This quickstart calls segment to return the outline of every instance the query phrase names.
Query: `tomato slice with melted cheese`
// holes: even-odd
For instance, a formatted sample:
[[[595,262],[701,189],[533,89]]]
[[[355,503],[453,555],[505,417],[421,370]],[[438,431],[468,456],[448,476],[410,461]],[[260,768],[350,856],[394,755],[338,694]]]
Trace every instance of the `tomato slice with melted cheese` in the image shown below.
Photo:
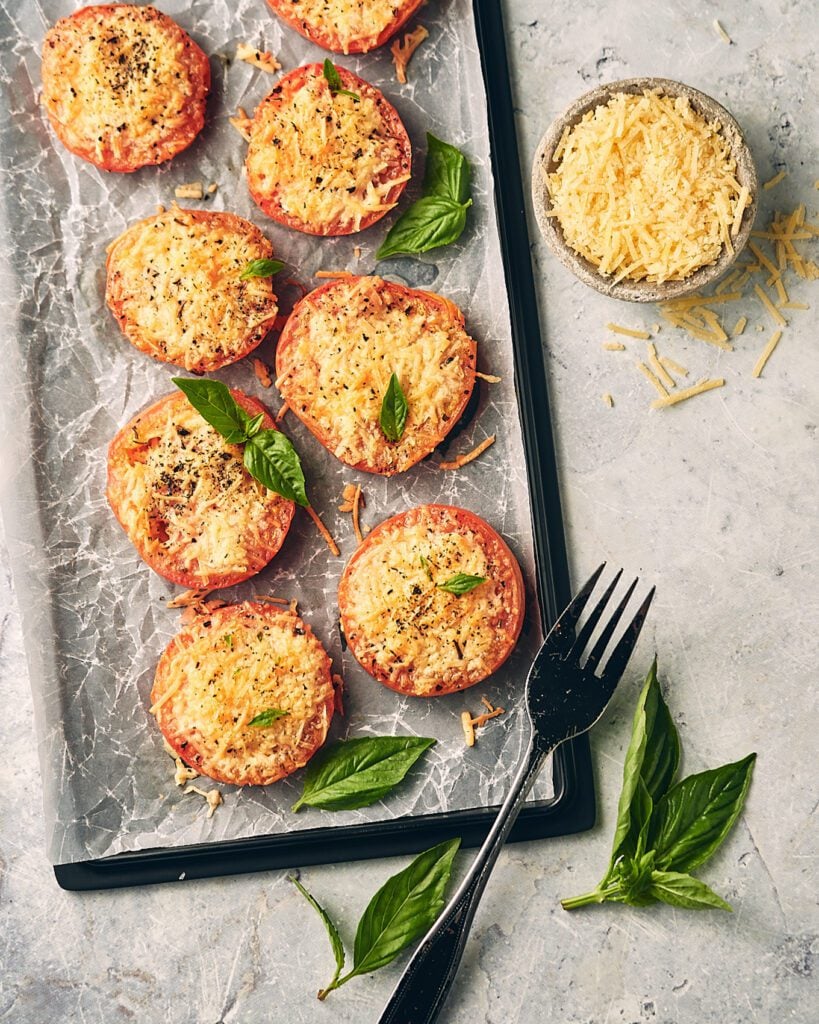
[[[330,51],[347,54],[354,53],[365,53],[382,45],[400,30],[425,0],[268,0],[268,4],[279,17],[309,40]]]

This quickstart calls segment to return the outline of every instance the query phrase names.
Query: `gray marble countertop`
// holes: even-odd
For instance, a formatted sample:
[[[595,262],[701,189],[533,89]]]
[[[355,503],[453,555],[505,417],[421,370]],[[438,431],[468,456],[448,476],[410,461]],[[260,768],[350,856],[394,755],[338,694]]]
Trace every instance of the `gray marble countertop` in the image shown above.
[[[733,353],[722,353],[665,326],[657,347],[698,376],[725,376],[727,387],[673,409],[648,413],[652,390],[633,368],[634,354],[602,351],[607,320],[644,328],[660,321],[656,308],[621,305],[582,286],[547,253],[533,229],[533,250],[550,375],[573,576],[579,581],[603,556],[658,584],[658,595],[638,653],[607,717],[593,733],[600,809],[598,826],[588,834],[510,847],[503,853],[484,898],[457,982],[442,1021],[533,1024],[543,1021],[687,1024],[814,1020],[819,997],[812,967],[819,940],[815,830],[815,706],[816,424],[819,407],[813,311],[796,313],[762,378],[752,380],[751,369],[771,329],[754,302],[743,304],[751,323]],[[332,970],[323,929],[281,872],[83,896],[59,891],[45,856],[33,722],[19,621],[5,558],[0,569],[0,672],[3,682],[0,867],[0,1021],[166,1022],[194,1024],[376,1020],[404,962],[355,981],[319,1005],[313,995]],[[681,79],[729,107],[744,128],[763,182],[784,168],[786,180],[761,196],[761,218],[804,201],[814,222],[819,208],[815,65],[815,5],[811,0],[665,4],[508,0],[505,5],[524,168],[548,122],[579,94],[600,82],[645,74]],[[699,874],[734,905],[733,915],[607,906],[566,914],[557,900],[594,886],[606,863],[636,689],[655,649],[689,773],[758,751],[758,763],[746,810],[725,846]],[[371,892],[406,859],[306,868],[302,879],[349,930]],[[816,283],[798,282],[790,297],[816,306]],[[734,42],[724,43],[712,23],[717,16]]]

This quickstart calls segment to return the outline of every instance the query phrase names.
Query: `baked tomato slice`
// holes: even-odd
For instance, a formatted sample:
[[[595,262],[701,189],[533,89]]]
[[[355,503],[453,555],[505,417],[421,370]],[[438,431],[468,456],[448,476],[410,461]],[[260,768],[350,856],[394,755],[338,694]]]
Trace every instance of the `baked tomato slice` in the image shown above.
[[[246,161],[248,184],[252,197],[267,215],[286,226],[313,235],[343,235],[365,230],[395,206],[410,177],[411,151],[409,137],[395,109],[376,88],[344,68],[336,67],[344,89],[355,96],[332,92],[320,64],[310,64],[285,74],[256,110],[250,126],[250,138]]]
[[[233,585],[258,573],[280,550],[294,513],[294,503],[266,489],[244,469],[242,447],[228,444],[193,407],[180,391],[159,400],[124,426],[113,439],[109,448],[107,497],[115,515],[142,558],[155,571],[174,583],[201,591]],[[251,417],[263,413],[262,429],[276,429],[271,416],[259,401],[232,389],[231,395]]]
[[[209,58],[171,18],[150,6],[112,4],[85,7],[58,21],[45,35],[42,60],[43,104],[57,137],[72,152],[106,171],[127,172],[168,160],[191,144],[204,125],[206,100],[211,84]]]
[[[506,544],[493,528],[472,512],[451,506],[423,505],[387,519],[370,533],[346,566],[339,587],[339,607],[342,627],[350,650],[366,671],[383,684],[406,695],[428,697],[455,692],[476,684],[496,671],[513,651],[523,623],[525,596],[520,566]]]
[[[160,361],[173,363],[195,373],[205,373],[236,361],[257,347],[272,327],[279,309],[270,277],[241,277],[251,261],[273,258],[272,244],[254,224],[231,213],[172,208],[132,225],[108,247],[106,300],[127,339],[138,349]]]
[[[476,343],[465,331],[463,313],[446,298],[373,277],[350,276],[334,280],[308,294],[295,306],[279,338],[276,357],[277,385],[288,406],[330,452],[353,468],[389,476],[404,471],[432,452],[459,420],[472,394],[475,379]],[[399,440],[389,440],[380,426],[381,405],[394,372],[407,404],[406,421]]]
[[[268,4],[278,16],[306,38],[328,50],[344,54],[365,53],[382,45],[401,29],[425,0],[268,0]]]
[[[247,601],[198,616],[171,641],[159,661],[151,694],[151,710],[167,742],[191,768],[220,782],[237,785],[268,785],[303,767],[325,741],[335,707],[330,658],[308,625],[292,612],[257,601]]]

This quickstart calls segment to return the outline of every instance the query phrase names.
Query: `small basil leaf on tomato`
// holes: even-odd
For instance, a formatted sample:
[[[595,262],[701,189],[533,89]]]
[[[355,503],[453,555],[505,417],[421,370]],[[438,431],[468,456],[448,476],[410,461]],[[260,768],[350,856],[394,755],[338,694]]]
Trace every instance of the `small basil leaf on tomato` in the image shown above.
[[[270,277],[278,273],[284,268],[285,264],[281,261],[274,259],[261,258],[250,261],[246,266],[240,276],[240,280],[245,280],[251,278],[263,278]]]
[[[408,411],[408,404],[397,376],[393,371],[382,401],[379,420],[381,429],[387,439],[396,442],[400,440],[404,432]]]
[[[457,573],[445,581],[436,585],[437,588],[459,596],[469,592],[487,581],[485,577],[461,573]]]
[[[304,474],[298,454],[289,439],[278,430],[262,430],[247,440],[244,451],[244,465],[248,472],[270,490],[305,507],[309,504],[306,494]]]
[[[240,444],[248,439],[248,425],[253,421],[235,400],[226,385],[219,381],[207,379],[171,378],[199,414],[229,443]]]
[[[256,728],[264,728],[269,726],[279,719],[288,715],[288,711],[275,708],[269,708],[261,712],[248,722],[248,726]]]
[[[360,102],[360,96],[354,92],[345,89],[340,75],[337,69],[330,59],[326,58],[323,64],[323,74],[327,82],[332,95],[344,95],[350,97],[356,102]]]

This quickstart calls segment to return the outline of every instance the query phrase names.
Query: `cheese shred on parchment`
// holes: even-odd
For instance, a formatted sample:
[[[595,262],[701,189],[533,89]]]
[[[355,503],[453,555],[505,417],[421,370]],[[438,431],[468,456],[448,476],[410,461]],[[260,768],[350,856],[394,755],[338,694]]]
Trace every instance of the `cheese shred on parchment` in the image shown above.
[[[480,699],[487,710],[474,718],[468,710],[461,713],[461,721],[467,747],[474,746],[476,738],[475,733],[475,729],[483,726],[490,720],[499,716],[505,713],[505,709],[501,707],[494,707],[485,696]]]
[[[428,36],[430,32],[423,26],[419,25],[414,31],[405,34],[402,41],[394,40],[390,48],[396,71],[396,77],[399,83],[407,84],[406,68],[415,51]]]
[[[724,386],[725,381],[722,377],[718,379],[704,380],[691,387],[667,396],[663,398],[656,399],[652,404],[652,408],[662,408],[676,404],[709,390]]]
[[[737,165],[719,122],[708,122],[682,97],[673,98],[648,89],[641,95],[619,93],[582,117],[564,136],[554,158],[559,161],[555,171],[545,175],[553,216],[558,218],[566,243],[593,264],[606,278],[656,281],[683,280],[700,267],[716,262],[724,247],[732,252],[732,239],[739,230],[745,208],[752,198],[736,179]]]
[[[340,555],[340,551],[335,541],[327,528],[322,521],[318,514],[311,505],[307,505],[306,510],[310,516],[328,547],[332,555],[337,557]]]
[[[450,461],[446,461],[439,463],[439,469],[444,470],[456,470],[461,468],[469,463],[478,457],[495,442],[497,436],[493,434],[489,436],[468,453],[461,455]]]
[[[753,369],[752,374],[753,378],[759,378],[768,360],[776,347],[782,336],[782,330],[777,330],[771,337],[759,357]]]

